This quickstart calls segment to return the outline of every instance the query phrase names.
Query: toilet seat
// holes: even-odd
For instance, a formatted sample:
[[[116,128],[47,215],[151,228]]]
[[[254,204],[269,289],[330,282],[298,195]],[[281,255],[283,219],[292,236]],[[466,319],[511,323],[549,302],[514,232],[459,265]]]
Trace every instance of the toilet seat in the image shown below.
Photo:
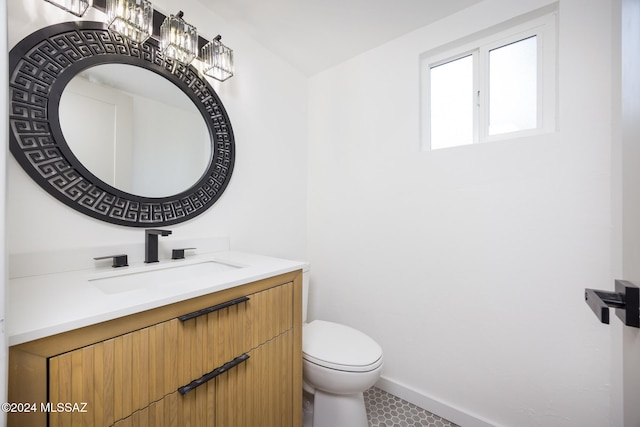
[[[303,326],[303,358],[307,361],[331,369],[350,372],[365,372],[374,370],[383,364],[382,349],[372,338],[357,330],[341,324],[319,320],[315,320]]]

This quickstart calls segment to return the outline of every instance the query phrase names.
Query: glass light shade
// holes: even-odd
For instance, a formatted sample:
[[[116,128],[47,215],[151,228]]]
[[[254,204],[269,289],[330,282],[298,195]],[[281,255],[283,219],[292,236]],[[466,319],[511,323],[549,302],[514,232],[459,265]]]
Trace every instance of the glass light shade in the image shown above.
[[[83,16],[86,11],[92,4],[92,0],[45,0],[72,14],[79,17]]]
[[[160,43],[162,52],[165,56],[186,64],[190,64],[197,55],[198,43],[198,36],[196,28],[186,22],[182,18],[182,11],[177,16],[171,15],[165,19],[160,28],[160,34],[161,38]]]
[[[202,48],[201,56],[204,66],[203,70],[204,74],[220,81],[224,81],[234,75],[234,65],[233,50],[221,43],[221,37],[218,36]]]
[[[106,9],[107,23],[110,29],[138,43],[143,43],[151,36],[153,29],[153,8],[151,2],[146,0],[107,0],[106,5]]]

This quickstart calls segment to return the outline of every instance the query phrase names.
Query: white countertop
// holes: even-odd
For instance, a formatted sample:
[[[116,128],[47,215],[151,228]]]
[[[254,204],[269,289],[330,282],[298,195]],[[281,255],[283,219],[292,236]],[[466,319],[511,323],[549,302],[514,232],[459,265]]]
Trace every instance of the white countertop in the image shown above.
[[[232,251],[222,251],[192,256],[181,260],[162,260],[158,263],[148,264],[137,262],[121,268],[103,267],[21,277],[9,279],[6,321],[6,331],[10,346],[166,305],[241,285],[277,275],[305,268],[307,263]],[[168,280],[156,279],[130,290],[115,289],[107,293],[103,289],[109,284],[101,278],[117,275],[142,276],[144,272],[166,268],[181,267],[204,263],[211,261],[238,267],[223,271],[192,277],[187,280]]]

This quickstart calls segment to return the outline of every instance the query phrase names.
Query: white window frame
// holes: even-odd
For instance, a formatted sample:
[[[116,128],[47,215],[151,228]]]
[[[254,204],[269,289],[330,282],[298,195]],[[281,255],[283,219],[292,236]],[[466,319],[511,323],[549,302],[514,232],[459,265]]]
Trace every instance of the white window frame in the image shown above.
[[[430,72],[432,68],[473,54],[474,70],[473,92],[474,100],[473,142],[462,146],[553,132],[557,130],[557,34],[557,13],[553,12],[514,26],[501,30],[472,42],[461,44],[456,47],[443,52],[422,54],[420,59],[421,81],[421,146],[423,151],[431,151],[431,127]],[[493,135],[489,135],[489,51],[533,36],[537,37],[537,86],[537,127],[530,129]]]

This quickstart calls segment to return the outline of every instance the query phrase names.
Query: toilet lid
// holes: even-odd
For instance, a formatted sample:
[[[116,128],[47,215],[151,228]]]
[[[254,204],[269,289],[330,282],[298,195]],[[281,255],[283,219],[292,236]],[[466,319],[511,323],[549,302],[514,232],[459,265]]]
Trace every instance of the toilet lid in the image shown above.
[[[319,320],[315,320],[303,326],[303,357],[308,361],[333,369],[355,372],[373,370],[382,364],[382,349],[372,338],[357,330],[344,325]]]

